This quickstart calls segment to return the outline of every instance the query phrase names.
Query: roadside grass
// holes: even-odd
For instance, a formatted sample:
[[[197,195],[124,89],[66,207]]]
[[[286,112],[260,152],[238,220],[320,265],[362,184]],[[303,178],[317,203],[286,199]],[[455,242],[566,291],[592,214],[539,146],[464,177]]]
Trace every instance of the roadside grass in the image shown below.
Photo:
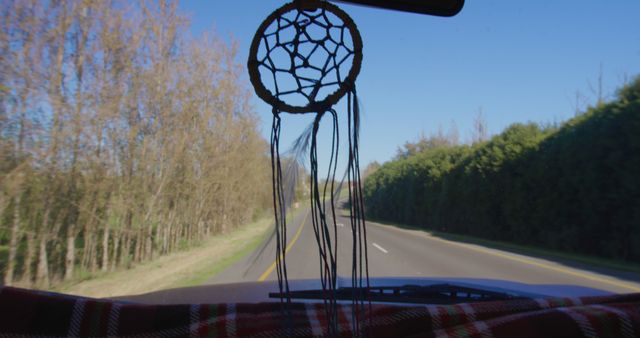
[[[240,241],[234,241],[234,248],[235,248],[234,252],[227,256],[221,258],[214,264],[207,264],[201,267],[195,267],[193,274],[175,282],[170,288],[175,288],[195,286],[203,284],[242,258],[256,249],[270,234],[271,227],[266,227],[260,235],[256,236],[249,241],[244,243]],[[271,224],[271,218],[269,218],[269,224]]]
[[[349,191],[348,187],[345,186],[340,192],[339,196],[338,196],[337,200],[348,199],[349,197]],[[346,201],[347,203],[349,202],[347,201]]]
[[[267,220],[269,226],[259,235],[244,243],[237,241],[234,252],[228,256],[221,258],[216,264],[203,266],[199,269],[193,269],[196,271],[191,275],[179,280],[173,285],[170,287],[175,288],[195,286],[203,284],[256,249],[262,243],[267,239],[271,232],[273,223],[273,216],[269,215],[264,217],[261,221]],[[297,209],[290,209],[287,213],[286,220],[288,224],[305,208],[299,208]]]
[[[153,260],[135,265],[129,269],[110,272],[101,272],[91,278],[82,275],[80,270],[78,278],[54,287],[53,291],[90,297],[110,297],[145,293],[165,289],[194,286],[203,284],[225,269],[249,254],[267,239],[273,229],[273,216],[269,214],[253,222],[242,226],[226,234],[215,235],[190,248],[159,257]],[[290,209],[286,220],[290,221],[306,208]]]
[[[64,283],[53,288],[54,291],[90,297],[109,297],[144,293],[171,288],[196,285],[203,283],[256,248],[267,236],[272,227],[272,217],[265,216],[254,222],[241,226],[237,229],[226,234],[216,235],[204,240],[194,247],[159,257],[154,260],[137,264],[129,269],[118,270],[111,272],[102,272],[91,278],[84,278],[80,277],[71,282]]]
[[[334,196],[334,197],[336,201],[344,199],[348,199],[349,195],[349,192],[348,187],[345,183],[337,196]],[[326,191],[325,193],[324,189],[322,189],[323,185],[321,183],[320,188],[320,193],[321,197],[324,201],[328,203],[331,199],[330,191],[329,186]],[[338,183],[337,185],[336,183],[336,189],[337,187]]]
[[[631,272],[640,274],[640,264],[632,262],[627,262],[581,254],[563,252],[551,249],[494,240],[485,239],[471,236],[449,233],[422,228],[418,226],[403,224],[372,219],[366,219],[378,224],[396,227],[411,230],[421,231],[442,239],[470,244],[478,245],[486,247],[510,252],[523,255],[559,261],[578,263],[586,266],[597,267],[608,269]]]

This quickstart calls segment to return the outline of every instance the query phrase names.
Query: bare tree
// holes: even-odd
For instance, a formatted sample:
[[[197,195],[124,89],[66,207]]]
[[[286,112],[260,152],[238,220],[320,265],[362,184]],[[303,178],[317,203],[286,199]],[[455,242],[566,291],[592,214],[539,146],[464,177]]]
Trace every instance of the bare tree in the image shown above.
[[[0,78],[0,145],[3,158],[12,159],[0,165],[0,217],[1,227],[11,229],[7,241],[9,252],[4,279],[6,285],[21,280],[24,285],[34,284],[46,288],[56,281],[73,279],[81,269],[84,273],[111,270],[166,254],[199,241],[205,236],[233,229],[269,206],[267,146],[258,129],[258,119],[249,104],[249,92],[241,79],[242,68],[236,63],[236,46],[227,44],[213,36],[194,38],[186,34],[187,20],[178,13],[176,1],[141,2],[64,0],[53,2],[28,1],[5,2],[0,5],[0,48],[2,52]],[[8,44],[8,36],[16,36],[18,43]],[[23,257],[21,269],[17,257]]]
[[[476,116],[473,123],[473,128],[471,131],[471,140],[472,144],[482,143],[488,139],[488,131],[487,122],[483,112],[482,108],[479,108]]]
[[[597,81],[595,85],[592,84],[591,81],[588,81],[589,88],[591,92],[596,98],[596,106],[600,106],[600,105],[604,104],[603,80],[603,65],[601,62],[599,65]]]
[[[450,124],[450,126],[446,136],[449,144],[450,145],[454,146],[460,144],[460,140],[459,131],[456,123],[453,119]]]

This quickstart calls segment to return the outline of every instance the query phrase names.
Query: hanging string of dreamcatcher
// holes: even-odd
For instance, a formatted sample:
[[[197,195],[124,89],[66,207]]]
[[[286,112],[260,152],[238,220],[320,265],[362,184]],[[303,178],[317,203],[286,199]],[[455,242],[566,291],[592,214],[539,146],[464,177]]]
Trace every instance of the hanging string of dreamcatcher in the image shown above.
[[[271,157],[273,192],[273,201],[276,229],[276,268],[283,310],[290,315],[288,305],[291,301],[286,262],[287,222],[286,218],[288,199],[285,189],[280,148],[281,118],[282,113],[301,114],[315,114],[311,130],[309,146],[310,176],[310,211],[313,230],[317,242],[320,265],[320,280],[322,285],[327,319],[327,335],[334,336],[339,333],[336,293],[337,285],[338,233],[336,219],[336,198],[342,184],[336,184],[336,172],[338,167],[340,142],[338,112],[333,108],[342,97],[347,96],[347,116],[348,154],[346,180],[348,188],[352,251],[352,286],[355,290],[352,299],[352,332],[363,332],[368,307],[365,303],[369,284],[366,233],[358,151],[360,114],[355,82],[360,70],[362,58],[362,41],[355,24],[347,14],[334,5],[321,0],[298,0],[283,6],[268,16],[258,29],[251,46],[248,64],[250,78],[258,96],[272,106]],[[330,118],[332,127],[331,148],[327,173],[321,177],[318,168],[318,131],[324,117]]]

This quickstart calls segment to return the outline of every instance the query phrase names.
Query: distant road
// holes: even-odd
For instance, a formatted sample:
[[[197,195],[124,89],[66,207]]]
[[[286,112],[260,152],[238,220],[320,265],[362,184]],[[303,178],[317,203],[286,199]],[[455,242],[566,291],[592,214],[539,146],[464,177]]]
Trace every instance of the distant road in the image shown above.
[[[571,262],[560,262],[521,255],[482,246],[451,241],[432,236],[422,231],[402,229],[367,221],[369,262],[369,269],[371,277],[418,277],[483,278],[505,280],[533,284],[549,284],[574,285],[621,293],[640,292],[640,275],[632,273],[604,270],[600,268],[590,267]],[[288,250],[286,258],[289,279],[301,279],[318,278],[319,274],[318,252],[308,209],[302,209],[288,226]],[[275,239],[271,238],[254,252],[216,276],[208,283],[213,284],[271,280],[276,280],[275,263]],[[348,217],[341,211],[341,216],[337,217],[338,231],[338,272],[340,276],[349,278],[351,273],[351,233]]]

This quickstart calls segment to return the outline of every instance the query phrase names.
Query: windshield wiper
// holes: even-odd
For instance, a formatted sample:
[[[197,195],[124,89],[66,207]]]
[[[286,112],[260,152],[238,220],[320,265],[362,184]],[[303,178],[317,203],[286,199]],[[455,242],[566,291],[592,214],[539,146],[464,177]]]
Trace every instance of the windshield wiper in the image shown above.
[[[431,304],[453,304],[467,302],[506,300],[520,299],[527,298],[512,295],[505,293],[486,290],[449,284],[436,284],[425,286],[413,285],[370,287],[369,289],[363,288],[342,287],[335,290],[335,299],[340,300],[345,300],[360,299],[370,300],[373,302],[396,303]],[[292,299],[324,299],[329,291],[325,291],[321,290],[310,290],[290,291],[289,296]],[[284,294],[278,293],[269,293],[269,298],[279,298],[284,297]]]

